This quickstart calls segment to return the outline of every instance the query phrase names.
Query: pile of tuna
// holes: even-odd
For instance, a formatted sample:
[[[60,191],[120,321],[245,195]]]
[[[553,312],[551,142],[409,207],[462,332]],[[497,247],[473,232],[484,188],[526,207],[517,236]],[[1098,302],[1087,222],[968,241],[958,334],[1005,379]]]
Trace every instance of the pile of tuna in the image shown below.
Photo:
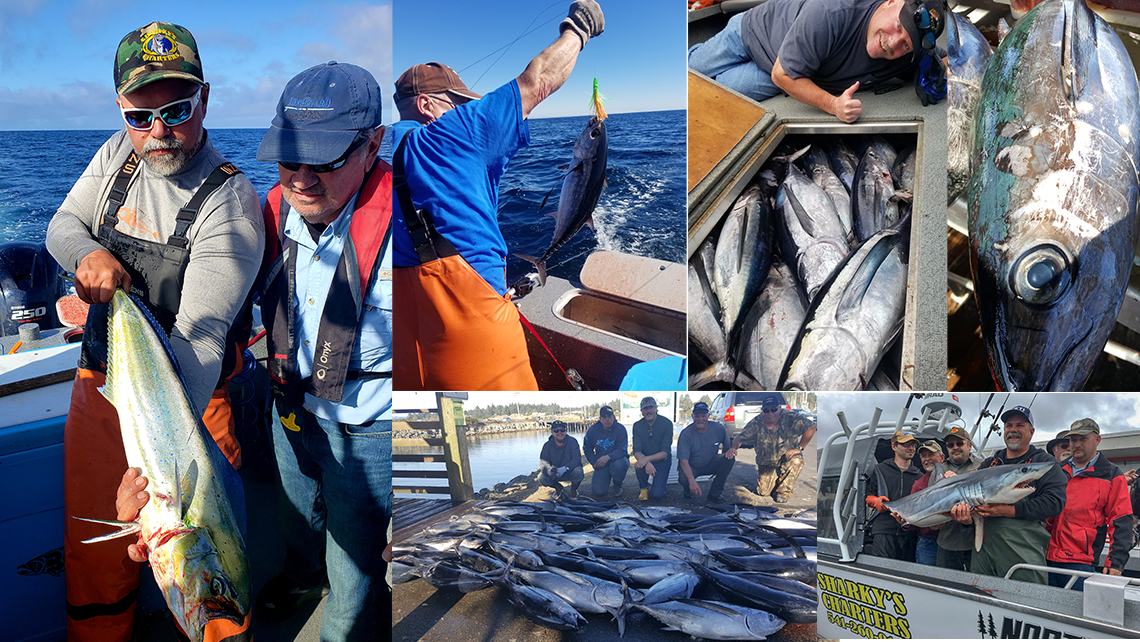
[[[787,144],[761,168],[756,181],[745,190],[718,228],[710,232],[689,261],[688,300],[691,371],[688,388],[697,389],[717,381],[742,389],[856,390],[891,387],[890,378],[876,373],[880,362],[901,331],[905,310],[910,212],[915,176],[915,148],[899,151],[883,136],[850,136],[799,149]]]
[[[467,515],[424,530],[419,536],[394,546],[393,577],[396,584],[422,578],[436,588],[467,593],[495,586],[525,616],[542,627],[575,632],[589,622],[583,614],[609,614],[623,636],[627,618],[637,626],[653,625],[653,617],[671,629],[699,638],[726,640],[761,640],[791,623],[816,623],[815,520],[778,518],[769,507],[709,506],[725,512],[714,516],[692,514],[680,508],[620,506],[614,503],[561,500],[555,502],[486,502]]]

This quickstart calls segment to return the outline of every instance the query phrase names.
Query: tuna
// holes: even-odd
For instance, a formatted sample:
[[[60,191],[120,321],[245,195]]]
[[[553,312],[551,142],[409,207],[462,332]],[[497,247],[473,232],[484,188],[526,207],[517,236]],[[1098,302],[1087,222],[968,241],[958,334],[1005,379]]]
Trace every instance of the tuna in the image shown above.
[[[981,90],[981,83],[992,52],[991,46],[969,20],[950,10],[947,26],[948,40],[948,59],[947,84],[948,88],[947,111],[948,157],[948,204],[952,203],[964,193],[970,174],[969,161],[972,149],[973,115]]]
[[[250,579],[243,532],[245,511],[242,482],[194,410],[166,338],[150,314],[122,290],[116,290],[109,308],[106,383],[99,390],[117,409],[128,464],[148,478],[151,499],[140,511],[137,522],[123,523],[99,520],[86,520],[120,527],[118,532],[84,541],[91,542],[137,533],[148,548],[150,565],[169,608],[184,632],[195,642],[202,640],[204,628],[209,620],[226,619],[242,625],[250,611]]]
[[[737,606],[721,602],[685,599],[651,605],[634,605],[639,609],[667,625],[666,630],[676,630],[695,637],[717,640],[761,640],[781,629],[787,622],[766,611]]]
[[[848,189],[836,174],[831,170],[827,153],[820,147],[813,147],[807,154],[804,162],[805,170],[811,178],[813,182],[821,187],[833,201],[836,211],[845,230],[849,241],[854,238],[851,197]]]
[[[892,164],[878,147],[868,147],[862,158],[856,171],[852,202],[855,234],[857,241],[861,243],[879,231],[895,224],[901,217],[899,210],[899,200],[911,196],[906,192],[896,191],[892,171]]]
[[[586,225],[594,230],[593,215],[606,181],[605,177],[608,153],[607,133],[604,121],[593,116],[574,144],[572,161],[563,182],[558,209],[550,215],[555,219],[555,229],[551,244],[540,258],[520,254],[516,255],[533,263],[538,270],[540,285],[546,285],[546,261],[560,248],[567,243]]]
[[[856,250],[821,291],[807,312],[807,319],[786,362],[780,384],[781,389],[804,390],[863,390],[881,359],[902,328],[906,299],[909,217],[895,227],[879,232]]]
[[[994,380],[1002,390],[1080,390],[1108,338],[1124,298],[1137,236],[1138,160],[1140,156],[1140,96],[1132,63],[1116,32],[1081,0],[1052,0],[1037,6],[1013,28],[993,55],[983,81],[974,130],[973,171],[968,190],[970,256],[983,335]]]
[[[730,355],[742,328],[745,316],[758,296],[768,274],[772,259],[771,230],[771,210],[768,199],[764,197],[758,186],[752,186],[741,195],[725,219],[716,245],[713,288],[722,308],[722,325],[726,334],[726,344]]]
[[[812,299],[823,284],[841,263],[848,252],[846,234],[833,202],[821,188],[810,180],[793,164],[789,163],[787,176],[780,188],[777,198],[777,206],[780,210],[780,244],[782,254],[787,262],[793,266],[808,299]]]

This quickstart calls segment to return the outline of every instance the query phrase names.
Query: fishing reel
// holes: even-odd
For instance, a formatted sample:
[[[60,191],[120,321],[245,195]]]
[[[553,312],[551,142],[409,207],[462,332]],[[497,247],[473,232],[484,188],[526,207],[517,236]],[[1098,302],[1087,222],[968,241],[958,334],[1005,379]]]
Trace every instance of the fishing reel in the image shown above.
[[[914,79],[915,92],[924,106],[936,104],[947,96],[946,66],[934,50],[923,52],[918,64]]]

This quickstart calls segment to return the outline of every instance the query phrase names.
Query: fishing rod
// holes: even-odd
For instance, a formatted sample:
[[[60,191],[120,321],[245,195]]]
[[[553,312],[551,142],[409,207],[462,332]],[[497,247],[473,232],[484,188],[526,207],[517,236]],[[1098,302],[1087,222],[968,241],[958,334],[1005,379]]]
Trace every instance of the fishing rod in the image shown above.
[[[540,10],[519,36],[497,49],[477,60],[460,69],[459,72],[465,71],[494,55],[495,53],[502,52],[491,65],[469,86],[473,88],[506,54],[513,45],[521,39],[559,19],[558,15],[535,26],[535,22],[540,18],[542,14],[551,8],[559,5],[564,4],[564,0],[556,0]]]
[[[980,412],[974,427],[970,432],[971,438],[972,440],[977,435],[977,431],[983,418],[990,415],[988,413],[988,407],[996,393],[990,393],[989,397]]]

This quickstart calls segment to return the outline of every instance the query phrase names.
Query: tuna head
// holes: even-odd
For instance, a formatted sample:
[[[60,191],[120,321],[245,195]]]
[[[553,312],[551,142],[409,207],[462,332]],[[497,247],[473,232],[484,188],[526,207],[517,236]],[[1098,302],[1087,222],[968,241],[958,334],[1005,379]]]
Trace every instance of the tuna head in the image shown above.
[[[227,570],[226,557],[215,545],[207,531],[199,528],[188,528],[177,532],[171,536],[151,538],[150,561],[156,580],[179,625],[193,642],[200,642],[203,638],[204,628],[210,620],[227,619],[241,626],[250,610],[250,587],[248,574],[244,572],[244,565]]]
[[[1031,483],[1042,477],[1056,464],[1051,462],[1043,462],[1011,466],[1002,466],[1001,469],[1009,469],[980,480],[981,495],[985,498],[986,503],[997,504],[1014,504],[1027,497],[1036,490]]]
[[[971,260],[985,341],[994,379],[1005,390],[1070,390],[1082,387],[1113,326],[1126,288],[1137,231],[1137,159],[1140,155],[1140,109],[1135,71],[1118,37],[1108,25],[1088,9],[1083,0],[1061,0],[1041,4],[1022,20],[994,54],[984,78],[974,130],[973,170],[968,193]]]

